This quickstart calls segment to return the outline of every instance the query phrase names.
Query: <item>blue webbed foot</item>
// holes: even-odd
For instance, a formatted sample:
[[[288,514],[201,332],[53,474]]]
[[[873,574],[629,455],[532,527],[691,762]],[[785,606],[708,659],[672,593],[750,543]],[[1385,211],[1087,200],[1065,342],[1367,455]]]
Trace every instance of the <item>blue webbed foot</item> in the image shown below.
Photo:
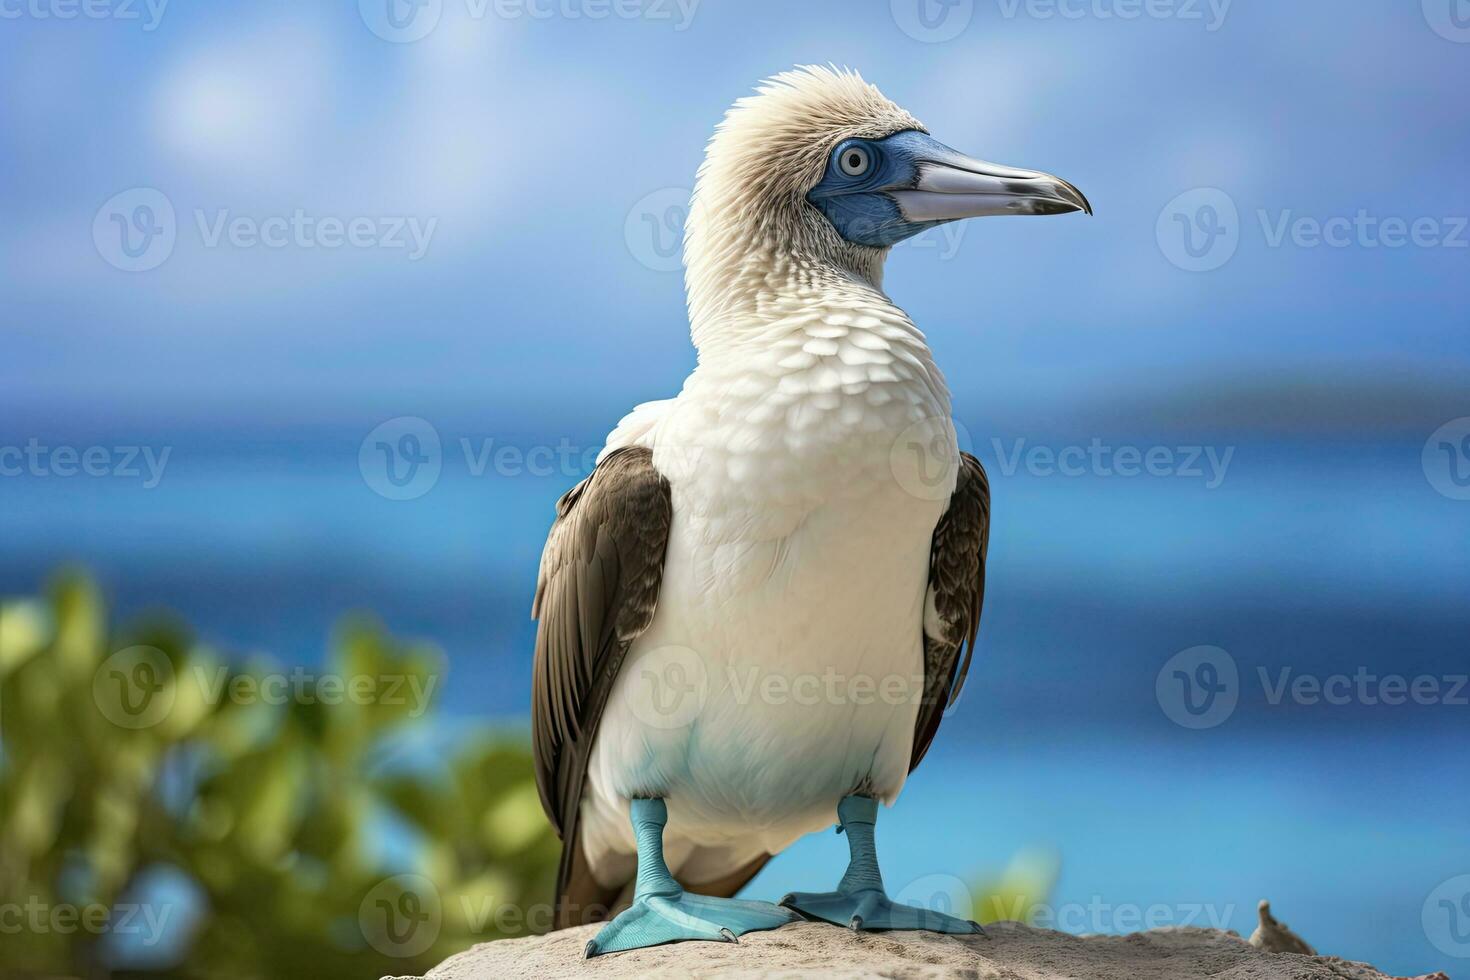
[[[585,957],[689,940],[734,942],[746,932],[771,929],[801,920],[799,916],[787,909],[769,903],[704,896],[685,891],[669,873],[662,855],[662,832],[668,816],[664,801],[640,799],[631,801],[631,815],[637,839],[639,867],[632,905],[606,924],[586,946]]]
[[[840,829],[848,835],[851,857],[849,868],[835,891],[787,894],[781,901],[781,905],[794,909],[809,918],[864,931],[889,930],[920,930],[963,935],[985,933],[978,923],[939,912],[893,902],[885,893],[878,866],[873,839],[873,826],[876,820],[877,802],[866,797],[847,797],[839,805]]]
[[[953,934],[983,934],[983,930],[977,923],[939,912],[894,902],[878,889],[865,889],[849,893],[838,891],[822,893],[791,893],[782,899],[781,905],[794,909],[807,917],[850,928],[856,931],[904,930],[920,930]]]
[[[681,891],[673,895],[648,895],[636,898],[631,906],[605,925],[595,938],[588,942],[585,953],[587,957],[608,953],[689,940],[736,942],[738,936],[748,932],[775,928],[800,920],[799,916],[780,906],[763,902],[718,898]]]

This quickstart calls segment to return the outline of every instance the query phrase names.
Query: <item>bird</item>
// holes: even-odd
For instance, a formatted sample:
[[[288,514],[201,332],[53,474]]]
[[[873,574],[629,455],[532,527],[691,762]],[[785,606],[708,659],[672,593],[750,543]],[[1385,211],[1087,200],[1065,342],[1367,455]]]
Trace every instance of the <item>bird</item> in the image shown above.
[[[811,919],[862,930],[926,929],[963,935],[982,931],[971,921],[894,902],[884,889],[873,837],[879,809],[894,802],[965,681],[979,626],[990,525],[990,491],[980,460],[959,450],[949,391],[925,336],[882,289],[884,262],[894,244],[947,222],[978,216],[1093,213],[1081,191],[1060,177],[978,161],[949,147],[852,69],[804,65],[769,77],[729,109],[707,144],[685,220],[683,257],[689,326],[698,361],[675,397],[638,405],[615,426],[589,475],[560,498],[540,563],[532,614],[537,622],[532,678],[532,738],[540,800],[562,843],[553,928],[602,922],[586,957],[684,940],[736,941],[744,933]],[[776,853],[835,822],[849,843],[850,867],[832,890],[792,893],[777,903],[732,898]]]

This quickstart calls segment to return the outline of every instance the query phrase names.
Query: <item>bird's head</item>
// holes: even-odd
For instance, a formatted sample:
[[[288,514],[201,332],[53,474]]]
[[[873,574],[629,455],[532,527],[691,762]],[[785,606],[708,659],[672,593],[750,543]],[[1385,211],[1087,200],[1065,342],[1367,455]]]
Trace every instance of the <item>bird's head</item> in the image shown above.
[[[834,266],[878,283],[886,251],[898,242],[943,223],[986,215],[1043,215],[1092,210],[1084,195],[1069,182],[1048,174],[996,165],[966,156],[933,138],[920,122],[852,71],[806,66],[774,76],[729,110],[710,142],[699,173],[685,234],[691,306],[702,305],[701,291],[759,286],[754,280],[768,273]]]

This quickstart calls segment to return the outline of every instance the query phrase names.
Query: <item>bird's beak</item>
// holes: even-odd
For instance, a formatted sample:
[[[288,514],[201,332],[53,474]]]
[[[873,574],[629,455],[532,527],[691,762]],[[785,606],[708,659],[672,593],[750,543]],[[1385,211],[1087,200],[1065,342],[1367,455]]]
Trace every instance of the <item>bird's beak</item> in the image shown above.
[[[934,141],[925,149],[917,163],[917,180],[906,188],[896,188],[888,191],[907,221],[917,223],[947,221],[980,216],[1021,214],[1026,215],[1049,215],[1081,211],[1091,215],[1092,208],[1085,196],[1071,183],[1049,174],[1006,167],[971,158]]]

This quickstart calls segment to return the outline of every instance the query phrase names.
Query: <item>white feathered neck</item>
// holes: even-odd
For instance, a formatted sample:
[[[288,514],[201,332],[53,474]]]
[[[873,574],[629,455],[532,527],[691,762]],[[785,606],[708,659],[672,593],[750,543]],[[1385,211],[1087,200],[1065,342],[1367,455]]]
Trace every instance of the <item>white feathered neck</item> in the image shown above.
[[[686,289],[693,341],[701,356],[740,343],[772,319],[790,314],[802,296],[830,296],[851,290],[862,300],[881,295],[882,269],[888,250],[848,243],[804,197],[821,179],[832,147],[844,138],[880,138],[905,129],[924,129],[918,121],[854,72],[821,67],[804,67],[774,76],[729,110],[710,141],[698,174],[685,234]]]

